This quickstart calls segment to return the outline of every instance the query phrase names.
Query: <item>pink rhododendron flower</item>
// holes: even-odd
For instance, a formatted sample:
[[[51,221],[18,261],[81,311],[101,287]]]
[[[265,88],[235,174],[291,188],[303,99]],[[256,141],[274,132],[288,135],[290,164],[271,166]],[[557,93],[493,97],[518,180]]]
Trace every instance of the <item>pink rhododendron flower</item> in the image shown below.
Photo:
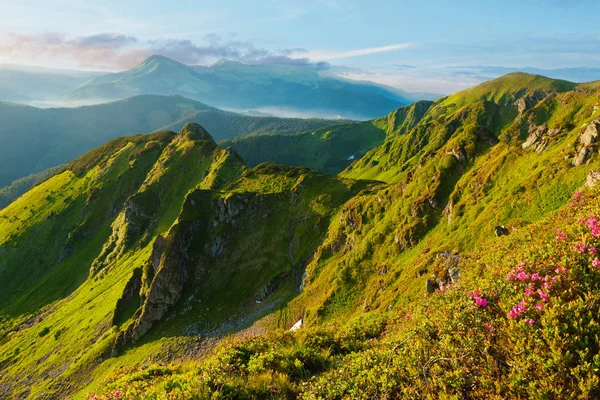
[[[600,267],[600,260],[597,256],[592,262],[592,266],[596,267]]]
[[[555,238],[558,241],[562,241],[566,240],[567,234],[559,228],[556,229],[557,234]]]
[[[535,306],[538,310],[542,310],[543,308],[543,304],[539,303],[541,304],[536,304]]]
[[[526,310],[526,308],[522,300],[518,305],[513,306],[513,307],[509,313],[509,315],[508,313],[509,318],[514,319],[516,318],[522,313]]]
[[[597,254],[597,251],[595,247],[591,247],[587,249],[589,250],[588,251],[593,254]]]
[[[575,244],[575,249],[582,253],[586,251],[587,247],[586,248],[586,243],[579,243]]]
[[[525,321],[531,326],[533,326],[535,322],[533,319],[526,319]]]

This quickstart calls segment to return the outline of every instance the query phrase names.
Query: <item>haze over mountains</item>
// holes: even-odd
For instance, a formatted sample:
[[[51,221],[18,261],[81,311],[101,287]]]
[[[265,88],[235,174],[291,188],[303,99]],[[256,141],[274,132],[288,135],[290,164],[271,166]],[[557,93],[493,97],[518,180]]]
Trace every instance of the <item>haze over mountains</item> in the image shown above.
[[[102,75],[102,72],[89,72],[83,71],[55,69],[6,64],[0,64],[0,101],[31,104],[43,106],[47,104],[51,105],[61,101],[62,97],[76,89],[79,85],[96,76]]]
[[[401,90],[372,83],[347,80],[332,74],[317,65],[289,65],[285,64],[251,65],[224,59],[208,67],[186,65],[163,56],[151,56],[139,65],[124,72],[104,74],[85,72],[11,66],[0,67],[0,100],[45,105],[74,106],[112,101],[143,94],[178,95],[224,109],[244,112],[249,110],[276,116],[370,119],[417,100],[434,98],[438,95],[418,93],[412,94]]]
[[[38,173],[48,168],[67,163],[91,149],[117,137],[137,133],[146,133],[168,129],[179,130],[186,122],[198,122],[211,129],[217,141],[252,134],[276,132],[282,134],[296,133],[346,122],[342,120],[297,119],[284,119],[272,117],[255,117],[226,112],[204,104],[178,96],[141,95],[124,100],[91,106],[72,108],[53,108],[43,109],[10,103],[0,103],[0,187],[10,184],[14,180],[32,174]]]
[[[124,72],[97,77],[87,82],[66,97],[71,101],[89,101],[95,99],[117,99],[143,93],[160,94],[177,94],[223,108],[263,110],[280,115],[297,115],[361,119],[372,118],[414,101],[410,94],[368,83],[349,81],[326,75],[316,66],[300,66],[280,64],[262,65],[250,65],[223,59],[209,67],[199,66],[188,66],[163,56],[152,56],[136,67]]]

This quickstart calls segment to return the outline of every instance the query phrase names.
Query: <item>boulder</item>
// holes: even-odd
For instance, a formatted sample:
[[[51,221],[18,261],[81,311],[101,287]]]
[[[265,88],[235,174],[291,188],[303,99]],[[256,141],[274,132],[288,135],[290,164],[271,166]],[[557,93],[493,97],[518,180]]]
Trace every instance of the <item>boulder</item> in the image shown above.
[[[600,171],[598,170],[590,170],[587,177],[586,181],[586,185],[591,188],[596,186],[597,184],[600,180]]]
[[[499,225],[501,226],[495,226],[494,230],[497,237],[508,235],[509,235],[510,231],[510,230],[503,225]]]
[[[426,293],[433,293],[438,290],[441,290],[448,285],[457,283],[460,276],[460,270],[458,266],[460,261],[460,253],[447,250],[437,254],[436,258],[442,265],[444,271],[445,269],[444,278],[434,275],[426,280]]]
[[[598,139],[600,135],[600,117],[596,117],[589,125],[588,124],[580,136],[578,149],[577,150],[577,154],[572,162],[574,166],[578,166],[586,162],[589,157],[594,151],[597,145]]]
[[[553,138],[563,131],[558,128],[548,129],[544,123],[543,125],[530,127],[529,131],[529,135],[525,141],[522,145],[522,149],[530,149],[536,152],[541,152],[548,148]]]
[[[535,93],[532,95],[523,97],[518,99],[514,104],[517,108],[520,115],[521,114],[528,110],[532,108],[545,98],[545,95],[542,93]]]

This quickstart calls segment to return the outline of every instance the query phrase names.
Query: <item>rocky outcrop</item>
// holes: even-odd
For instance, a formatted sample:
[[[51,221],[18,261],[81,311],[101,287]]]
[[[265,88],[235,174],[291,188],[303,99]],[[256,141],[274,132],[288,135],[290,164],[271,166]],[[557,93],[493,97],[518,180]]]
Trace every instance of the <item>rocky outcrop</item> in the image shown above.
[[[588,160],[589,156],[596,150],[598,139],[600,135],[600,117],[597,117],[583,130],[580,136],[579,143],[576,155],[572,163],[575,167],[581,165]]]
[[[545,124],[538,126],[531,126],[529,129],[529,135],[525,141],[522,145],[522,149],[530,149],[536,152],[541,152],[548,148],[556,136],[562,132],[559,128],[548,129],[546,125]]]
[[[125,249],[133,243],[139,236],[144,226],[148,224],[152,217],[143,213],[131,197],[126,202],[124,208],[112,224],[112,231],[111,235],[103,247],[101,252],[91,265],[90,274],[93,276],[104,270],[112,264],[124,253]]]
[[[454,156],[459,163],[464,164],[468,162],[469,158],[465,150],[462,146],[457,146],[459,147],[453,148],[449,151],[446,152],[446,154]]]
[[[213,228],[223,223],[228,223],[236,227],[239,223],[239,216],[249,203],[249,198],[246,196],[235,195],[225,198],[218,198],[216,206],[216,215],[212,222]]]
[[[128,316],[124,315],[125,310],[133,307],[129,307],[132,303],[137,302],[139,307],[139,302],[140,296],[139,296],[142,283],[142,268],[136,268],[125,287],[120,298],[116,304],[113,316],[112,325],[117,325],[126,319]]]
[[[163,318],[167,312],[180,298],[191,273],[188,251],[192,238],[202,227],[200,221],[196,220],[189,223],[179,223],[173,227],[167,239],[160,239],[155,241],[150,261],[155,274],[148,288],[143,305],[136,319],[123,331],[118,334],[114,348],[113,354],[117,354],[122,347],[137,342],[143,335],[147,333],[156,322]]]
[[[433,293],[438,290],[443,290],[448,285],[457,283],[460,277],[460,268],[459,270],[460,254],[457,252],[453,252],[449,250],[437,254],[436,258],[436,262],[439,271],[426,281],[426,293]]]
[[[542,93],[535,93],[531,95],[523,97],[518,99],[514,104],[517,108],[519,115],[530,109],[534,107],[542,100],[547,96]]]
[[[586,179],[586,186],[592,188],[596,186],[600,180],[600,171],[598,170],[590,170]]]

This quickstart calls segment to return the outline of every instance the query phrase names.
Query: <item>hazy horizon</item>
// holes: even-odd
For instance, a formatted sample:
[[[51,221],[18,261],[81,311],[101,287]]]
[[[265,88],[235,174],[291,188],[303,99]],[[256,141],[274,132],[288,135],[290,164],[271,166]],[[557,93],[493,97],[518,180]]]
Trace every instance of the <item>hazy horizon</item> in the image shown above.
[[[282,0],[259,4],[231,1],[224,3],[206,2],[201,6],[194,2],[179,2],[176,9],[156,1],[115,3],[81,4],[68,0],[49,3],[35,0],[3,5],[3,25],[0,29],[0,64],[19,64],[52,68],[114,72],[132,68],[152,54],[160,54],[189,65],[210,65],[222,58],[253,64],[327,65],[337,75],[351,79],[372,81],[405,90],[446,94],[471,86],[499,74],[482,73],[481,68],[533,69],[600,68],[600,29],[594,21],[600,7],[597,2],[584,0],[538,0],[527,2],[512,0],[499,4],[469,0],[449,3],[441,0],[424,3],[374,1],[367,3],[356,1],[316,0],[295,2]]]

